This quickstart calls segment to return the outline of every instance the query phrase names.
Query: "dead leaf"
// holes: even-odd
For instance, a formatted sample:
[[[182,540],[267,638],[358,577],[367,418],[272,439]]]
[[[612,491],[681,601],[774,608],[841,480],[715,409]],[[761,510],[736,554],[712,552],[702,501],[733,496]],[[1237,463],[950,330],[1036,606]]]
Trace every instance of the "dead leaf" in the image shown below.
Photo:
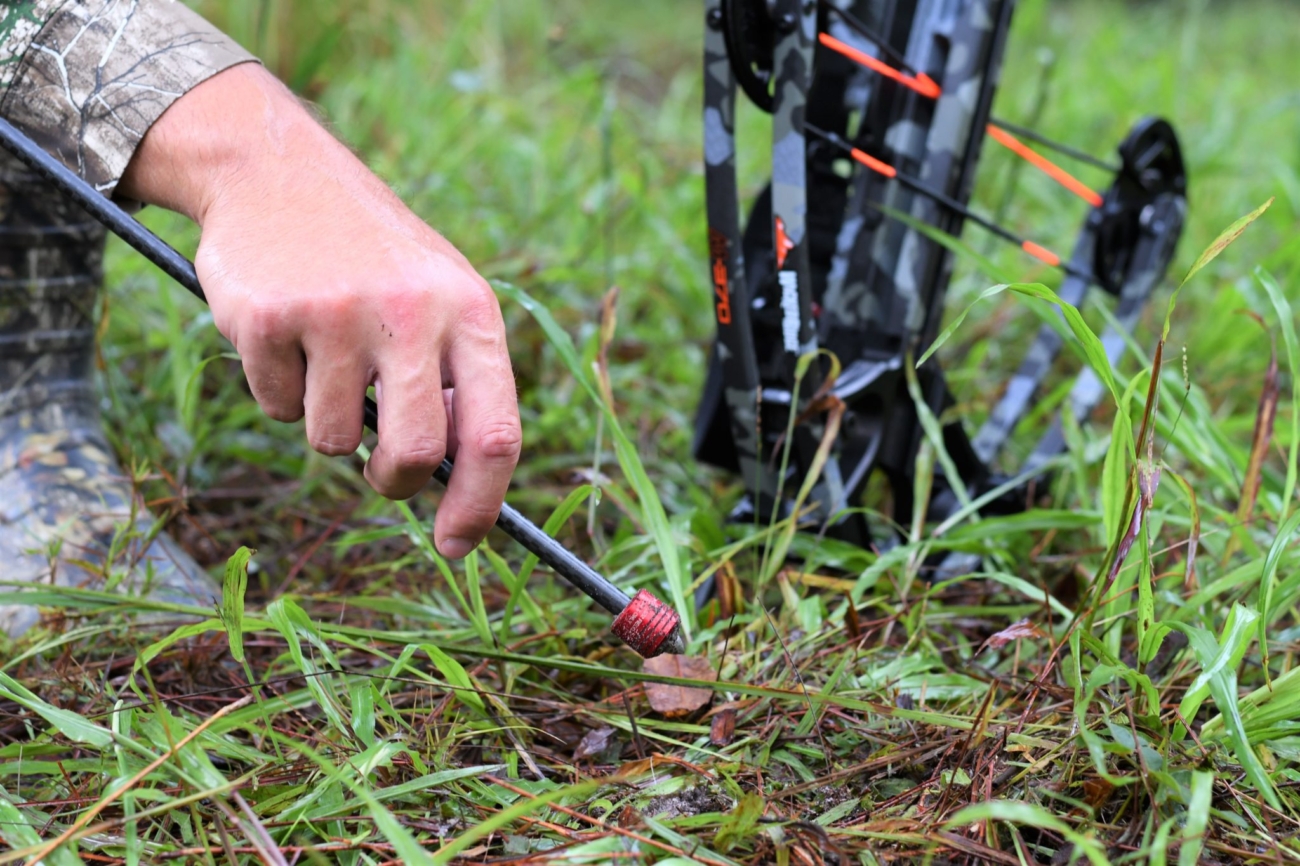
[[[710,743],[716,747],[722,747],[730,744],[734,738],[735,720],[735,709],[728,708],[720,711],[713,717],[710,732]]]
[[[679,717],[695,712],[709,703],[713,694],[711,689],[647,682],[644,687],[653,710],[669,718]],[[716,680],[715,672],[707,659],[683,655],[664,654],[643,661],[643,671],[661,676],[701,680]]]
[[[985,648],[998,649],[1013,641],[1028,638],[1041,638],[1045,637],[1044,633],[1026,618],[1018,621],[989,637],[985,643]]]
[[[743,603],[743,592],[731,561],[727,559],[716,575],[715,579],[719,604],[719,617],[723,619],[729,619],[739,610]]]
[[[858,612],[852,597],[849,593],[845,593],[847,603],[845,621],[846,629],[850,637],[855,640],[861,636],[861,627]]]
[[[1088,778],[1083,783],[1084,801],[1089,808],[1096,812],[1110,800],[1115,788],[1113,784],[1101,778]]]
[[[608,747],[616,730],[611,727],[605,726],[587,732],[582,738],[574,753],[574,762],[587,758],[593,758],[602,754]]]
[[[1243,481],[1236,516],[1240,523],[1247,523],[1252,515],[1259,490],[1264,460],[1268,454],[1273,435],[1279,394],[1278,379],[1278,366],[1275,340],[1270,332],[1272,347],[1259,400],[1248,465]],[[1264,321],[1254,314],[1250,313],[1263,327]]]

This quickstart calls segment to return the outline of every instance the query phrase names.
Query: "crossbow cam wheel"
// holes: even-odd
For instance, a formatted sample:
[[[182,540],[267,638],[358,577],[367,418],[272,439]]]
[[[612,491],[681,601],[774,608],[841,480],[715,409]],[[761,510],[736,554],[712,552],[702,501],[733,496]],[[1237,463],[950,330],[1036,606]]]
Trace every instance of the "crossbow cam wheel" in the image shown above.
[[[1186,197],[1186,173],[1177,137],[1167,120],[1147,118],[1137,124],[1119,147],[1121,168],[1102,205],[1094,213],[1096,237],[1094,272],[1101,286],[1113,294],[1119,294],[1127,274],[1135,264],[1135,254],[1144,235],[1157,235],[1177,241],[1178,230],[1167,223],[1176,219],[1180,228],[1182,217],[1181,201]],[[1147,254],[1155,256],[1156,262],[1141,262],[1140,266],[1157,266],[1163,272],[1172,257],[1174,243],[1166,243]]]
[[[715,23],[724,36],[728,56],[736,82],[751,101],[763,111],[771,114],[774,99],[771,90],[773,75],[773,48],[775,41],[776,28],[774,3],[767,0],[722,0],[715,17]]]

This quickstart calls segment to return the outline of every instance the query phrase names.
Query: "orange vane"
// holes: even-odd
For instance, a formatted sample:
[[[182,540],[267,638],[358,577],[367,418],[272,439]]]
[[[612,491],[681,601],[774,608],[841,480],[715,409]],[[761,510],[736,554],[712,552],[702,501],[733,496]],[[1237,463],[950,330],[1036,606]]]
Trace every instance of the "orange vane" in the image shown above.
[[[1065,188],[1095,207],[1101,206],[1103,202],[1102,196],[1039,153],[1031,149],[1018,139],[993,124],[989,124],[986,129],[989,136],[1042,171]]]
[[[928,98],[934,99],[940,95],[941,91],[937,83],[923,72],[912,76],[900,71],[824,32],[819,34],[819,43],[841,55],[903,85]]]

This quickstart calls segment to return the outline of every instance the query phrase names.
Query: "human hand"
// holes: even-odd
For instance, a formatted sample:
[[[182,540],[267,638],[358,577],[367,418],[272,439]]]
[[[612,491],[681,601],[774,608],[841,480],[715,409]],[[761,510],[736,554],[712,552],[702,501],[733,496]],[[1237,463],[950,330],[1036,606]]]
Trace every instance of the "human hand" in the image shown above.
[[[409,211],[383,183],[306,113],[289,91],[260,66],[245,63],[214,76],[175,102],[149,130],[118,187],[117,194],[185,213],[202,227],[195,265],[217,326],[238,350],[254,397],[269,417],[286,422],[306,417],[307,440],[317,452],[334,455],[352,454],[361,441],[364,392],[373,383],[380,416],[380,440],[364,470],[370,485],[389,498],[408,498],[422,489],[445,455],[454,454],[457,466],[436,518],[435,540],[440,552],[455,559],[468,554],[494,524],[519,455],[522,439],[513,378],[500,311],[490,287],[453,246]]]

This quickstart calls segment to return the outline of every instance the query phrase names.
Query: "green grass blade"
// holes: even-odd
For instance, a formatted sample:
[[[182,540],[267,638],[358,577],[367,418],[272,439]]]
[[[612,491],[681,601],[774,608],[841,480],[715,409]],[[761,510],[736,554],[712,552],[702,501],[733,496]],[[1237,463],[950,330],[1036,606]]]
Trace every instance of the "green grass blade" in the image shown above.
[[[237,662],[243,664],[245,660],[243,645],[244,607],[248,580],[248,565],[253,551],[242,545],[227,561],[224,574],[222,598],[219,610],[228,639],[231,655]]]
[[[451,862],[461,852],[479,840],[518,819],[527,816],[551,803],[566,797],[580,797],[597,788],[599,783],[585,782],[574,785],[560,787],[530,798],[524,798],[488,818],[449,842],[433,854],[431,862],[440,866]]]
[[[510,284],[497,282],[494,286],[503,294],[529,312],[542,328],[552,346],[570,372],[604,414],[612,436],[620,465],[638,497],[646,526],[654,539],[674,606],[682,617],[681,628],[689,639],[693,624],[693,599],[688,591],[690,580],[683,567],[680,552],[658,492],[650,478],[633,443],[629,440],[613,410],[603,399],[584,366],[570,337],[543,306],[522,290]]]
[[[40,698],[7,674],[0,672],[0,694],[40,716],[60,733],[72,741],[102,748],[108,747],[113,741],[111,731],[70,710],[53,706]]]
[[[1074,845],[1095,866],[1109,866],[1110,862],[1103,847],[1091,836],[1080,833],[1067,823],[1041,807],[1030,803],[1001,800],[993,800],[964,807],[945,823],[948,828],[956,829],[981,821],[1002,822],[1039,828],[1059,834]]]
[[[1255,279],[1265,290],[1275,310],[1283,337],[1283,343],[1287,360],[1287,368],[1291,377],[1291,432],[1282,501],[1282,510],[1278,519],[1284,519],[1291,509],[1297,482],[1297,462],[1300,457],[1300,340],[1297,336],[1293,312],[1289,301],[1273,276],[1262,267],[1257,266],[1254,271]]]
[[[1209,823],[1213,792],[1214,774],[1210,772],[1196,771],[1191,774],[1191,796],[1187,806],[1187,814],[1182,830],[1179,835],[1181,840],[1178,861],[1179,866],[1197,866],[1200,860]]]

